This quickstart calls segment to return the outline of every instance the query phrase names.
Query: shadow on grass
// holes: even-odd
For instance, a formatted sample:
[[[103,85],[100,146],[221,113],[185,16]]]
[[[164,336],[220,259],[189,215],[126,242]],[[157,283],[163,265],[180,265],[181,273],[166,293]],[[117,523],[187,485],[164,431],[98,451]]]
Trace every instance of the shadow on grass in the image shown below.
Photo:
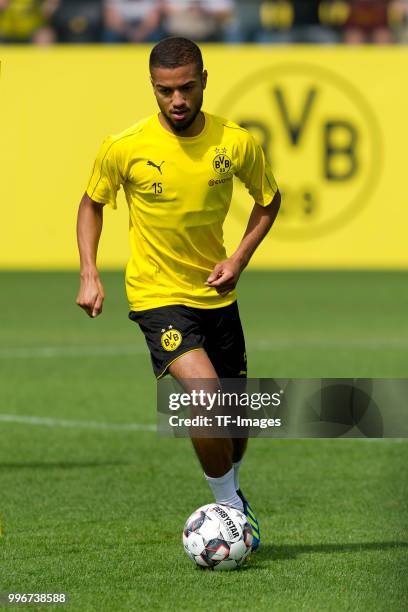
[[[239,573],[250,571],[268,570],[266,562],[281,560],[292,560],[303,554],[314,553],[332,554],[335,553],[352,553],[370,551],[383,551],[393,549],[408,548],[408,542],[369,542],[342,544],[325,544],[303,545],[281,545],[263,544],[259,551],[252,554],[248,561],[239,568]],[[204,573],[208,573],[208,569],[196,565],[196,571]],[[219,575],[225,575],[225,572],[213,572]]]
[[[41,461],[33,462],[0,462],[0,471],[2,470],[6,471],[16,469],[69,469],[92,468],[97,468],[103,466],[108,467],[132,465],[128,462],[120,461],[77,461],[51,461],[47,462]]]
[[[382,551],[400,548],[408,548],[408,542],[389,541],[387,542],[364,542],[358,543],[336,544],[284,545],[263,544],[258,552],[253,555],[256,560],[261,562],[267,560],[279,560],[292,559],[296,558],[300,555],[311,553],[325,554],[342,553],[352,553],[370,551]]]

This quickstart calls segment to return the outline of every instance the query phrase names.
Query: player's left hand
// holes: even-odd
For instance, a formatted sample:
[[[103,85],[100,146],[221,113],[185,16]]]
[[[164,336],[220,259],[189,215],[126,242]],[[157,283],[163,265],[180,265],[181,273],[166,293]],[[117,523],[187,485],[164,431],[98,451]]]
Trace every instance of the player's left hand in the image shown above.
[[[217,293],[222,296],[225,296],[234,289],[239,279],[242,269],[239,263],[230,258],[217,264],[205,283],[208,286],[216,289]]]

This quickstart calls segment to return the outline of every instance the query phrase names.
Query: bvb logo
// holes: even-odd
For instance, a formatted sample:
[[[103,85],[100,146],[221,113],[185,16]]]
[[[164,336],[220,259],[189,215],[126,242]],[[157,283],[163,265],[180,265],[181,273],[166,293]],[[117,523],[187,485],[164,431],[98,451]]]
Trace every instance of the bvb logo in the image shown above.
[[[224,174],[230,171],[232,166],[232,162],[231,160],[227,155],[223,154],[219,154],[214,158],[213,163],[213,167],[215,171],[219,174]]]
[[[173,351],[177,349],[180,345],[182,340],[182,335],[178,330],[174,329],[170,329],[161,335],[161,343],[163,348],[167,351]]]
[[[381,172],[381,136],[375,115],[360,90],[335,72],[319,66],[289,63],[273,65],[251,74],[238,82],[224,98],[218,111],[222,116],[227,108],[231,119],[250,131],[263,148],[267,159],[272,165],[282,196],[282,205],[274,236],[283,239],[306,239],[325,234],[347,223],[368,201],[375,188]],[[247,195],[244,188],[237,184],[237,210],[247,218]]]

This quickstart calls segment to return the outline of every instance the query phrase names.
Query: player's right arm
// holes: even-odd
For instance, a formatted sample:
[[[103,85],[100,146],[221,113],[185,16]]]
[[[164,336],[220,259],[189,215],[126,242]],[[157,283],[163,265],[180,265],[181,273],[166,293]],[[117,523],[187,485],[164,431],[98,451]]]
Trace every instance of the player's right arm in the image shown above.
[[[97,268],[96,263],[98,245],[103,225],[103,205],[94,201],[85,193],[80,202],[77,219],[77,239],[80,258],[80,286],[76,302],[93,319],[102,312],[104,297],[104,291]]]
[[[115,145],[115,137],[108,137],[103,143],[98,153],[86,191],[80,203],[77,222],[77,238],[80,257],[80,287],[76,302],[93,319],[101,313],[104,299],[104,291],[99,276],[96,263],[98,246],[103,224],[103,208],[106,204],[116,209],[116,194],[124,179],[121,167],[119,151]]]

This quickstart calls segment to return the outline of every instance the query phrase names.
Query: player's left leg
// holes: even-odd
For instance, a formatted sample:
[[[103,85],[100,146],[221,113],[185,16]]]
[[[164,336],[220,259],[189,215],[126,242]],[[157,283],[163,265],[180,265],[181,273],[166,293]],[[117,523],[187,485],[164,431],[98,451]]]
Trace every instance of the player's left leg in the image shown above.
[[[223,380],[224,391],[230,392],[245,391],[245,383],[247,372],[247,364],[245,342],[237,304],[233,303],[229,306],[207,311],[203,313],[205,324],[204,334],[205,338],[204,346],[215,369],[219,378]],[[234,470],[234,476],[236,484],[236,489],[239,489],[239,470],[247,448],[248,441],[245,430],[240,438],[232,437],[233,451],[232,459]]]
[[[229,306],[206,313],[205,347],[220,379],[225,379],[224,384],[228,390],[233,391],[240,387],[244,390],[247,373],[247,364],[245,342],[237,304],[233,303]],[[260,546],[260,531],[257,519],[248,501],[240,489],[239,472],[247,447],[248,439],[244,431],[241,438],[232,437],[233,450],[232,461],[234,473],[234,481],[235,489],[243,504],[245,513],[252,527],[253,533],[253,551]]]
[[[204,471],[205,476],[217,502],[223,504],[231,506],[243,511],[244,505],[235,488],[233,461],[233,444],[231,438],[220,438],[198,437],[192,436],[192,443]],[[217,393],[220,389],[218,376],[205,350],[200,350],[183,354],[169,366],[169,373],[180,382],[186,391],[190,393],[194,390],[203,390],[207,393]]]

